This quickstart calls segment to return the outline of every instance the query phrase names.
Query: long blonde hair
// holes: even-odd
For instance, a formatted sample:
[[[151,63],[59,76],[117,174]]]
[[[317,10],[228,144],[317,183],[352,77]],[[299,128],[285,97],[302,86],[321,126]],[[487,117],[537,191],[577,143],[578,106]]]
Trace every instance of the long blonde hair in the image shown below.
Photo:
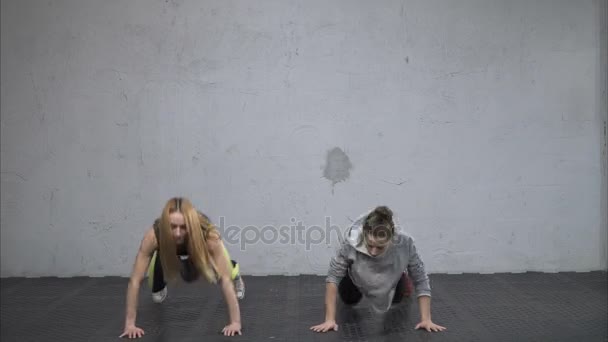
[[[159,254],[163,269],[163,273],[166,281],[175,281],[180,273],[180,262],[177,254],[176,245],[171,232],[170,214],[177,212],[183,214],[187,232],[187,249],[189,257],[196,268],[208,281],[214,283],[217,281],[216,272],[216,268],[210,256],[207,246],[207,239],[212,238],[216,239],[220,237],[216,228],[210,221],[207,216],[197,211],[192,204],[187,198],[180,197],[176,197],[169,200],[166,204],[158,221]]]

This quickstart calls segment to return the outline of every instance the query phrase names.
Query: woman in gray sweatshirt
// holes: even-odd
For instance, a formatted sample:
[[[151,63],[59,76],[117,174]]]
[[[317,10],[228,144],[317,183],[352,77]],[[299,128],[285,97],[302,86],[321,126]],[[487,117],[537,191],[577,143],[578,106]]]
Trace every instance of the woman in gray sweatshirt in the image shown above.
[[[338,329],[335,319],[337,292],[346,305],[355,305],[364,296],[368,299],[372,308],[378,312],[386,312],[392,304],[400,301],[407,292],[409,279],[412,279],[416,291],[420,309],[421,319],[415,328],[429,331],[442,331],[447,329],[432,322],[430,304],[431,290],[428,277],[422,260],[418,254],[412,238],[402,232],[396,232],[391,210],[383,205],[359,218],[347,231],[341,247],[331,260],[328,275],[326,279],[326,295],[325,300],[326,314],[324,323],[311,327],[311,331],[324,332]]]

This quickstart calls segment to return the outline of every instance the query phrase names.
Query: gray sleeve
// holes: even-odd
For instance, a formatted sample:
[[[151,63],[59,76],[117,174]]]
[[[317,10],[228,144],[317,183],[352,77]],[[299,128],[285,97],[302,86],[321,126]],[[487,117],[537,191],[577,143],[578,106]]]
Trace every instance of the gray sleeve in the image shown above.
[[[409,238],[409,252],[408,273],[413,281],[416,292],[418,297],[423,296],[431,296],[431,289],[428,275],[427,275],[423,261],[417,252],[413,239]]]
[[[346,274],[348,269],[353,261],[349,256],[351,248],[347,241],[344,241],[341,247],[331,259],[330,262],[328,274],[326,280],[328,282],[338,284]]]

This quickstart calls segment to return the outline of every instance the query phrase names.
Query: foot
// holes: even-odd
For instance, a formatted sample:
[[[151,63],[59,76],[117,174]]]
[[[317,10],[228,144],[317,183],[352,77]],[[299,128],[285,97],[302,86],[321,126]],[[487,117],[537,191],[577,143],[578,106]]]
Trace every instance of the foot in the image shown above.
[[[167,295],[167,289],[166,285],[163,289],[157,292],[153,292],[152,294],[152,298],[153,302],[159,304],[163,302],[166,299]]]
[[[245,285],[241,276],[240,276],[234,280],[235,291],[236,293],[237,299],[242,300],[245,296]]]

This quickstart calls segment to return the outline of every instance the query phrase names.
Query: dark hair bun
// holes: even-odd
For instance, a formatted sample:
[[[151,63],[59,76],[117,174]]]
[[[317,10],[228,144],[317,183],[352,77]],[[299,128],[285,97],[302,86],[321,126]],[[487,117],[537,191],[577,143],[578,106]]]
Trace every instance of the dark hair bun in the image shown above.
[[[393,212],[386,206],[379,206],[374,209],[374,213],[379,216],[386,218],[388,220],[392,220]]]

